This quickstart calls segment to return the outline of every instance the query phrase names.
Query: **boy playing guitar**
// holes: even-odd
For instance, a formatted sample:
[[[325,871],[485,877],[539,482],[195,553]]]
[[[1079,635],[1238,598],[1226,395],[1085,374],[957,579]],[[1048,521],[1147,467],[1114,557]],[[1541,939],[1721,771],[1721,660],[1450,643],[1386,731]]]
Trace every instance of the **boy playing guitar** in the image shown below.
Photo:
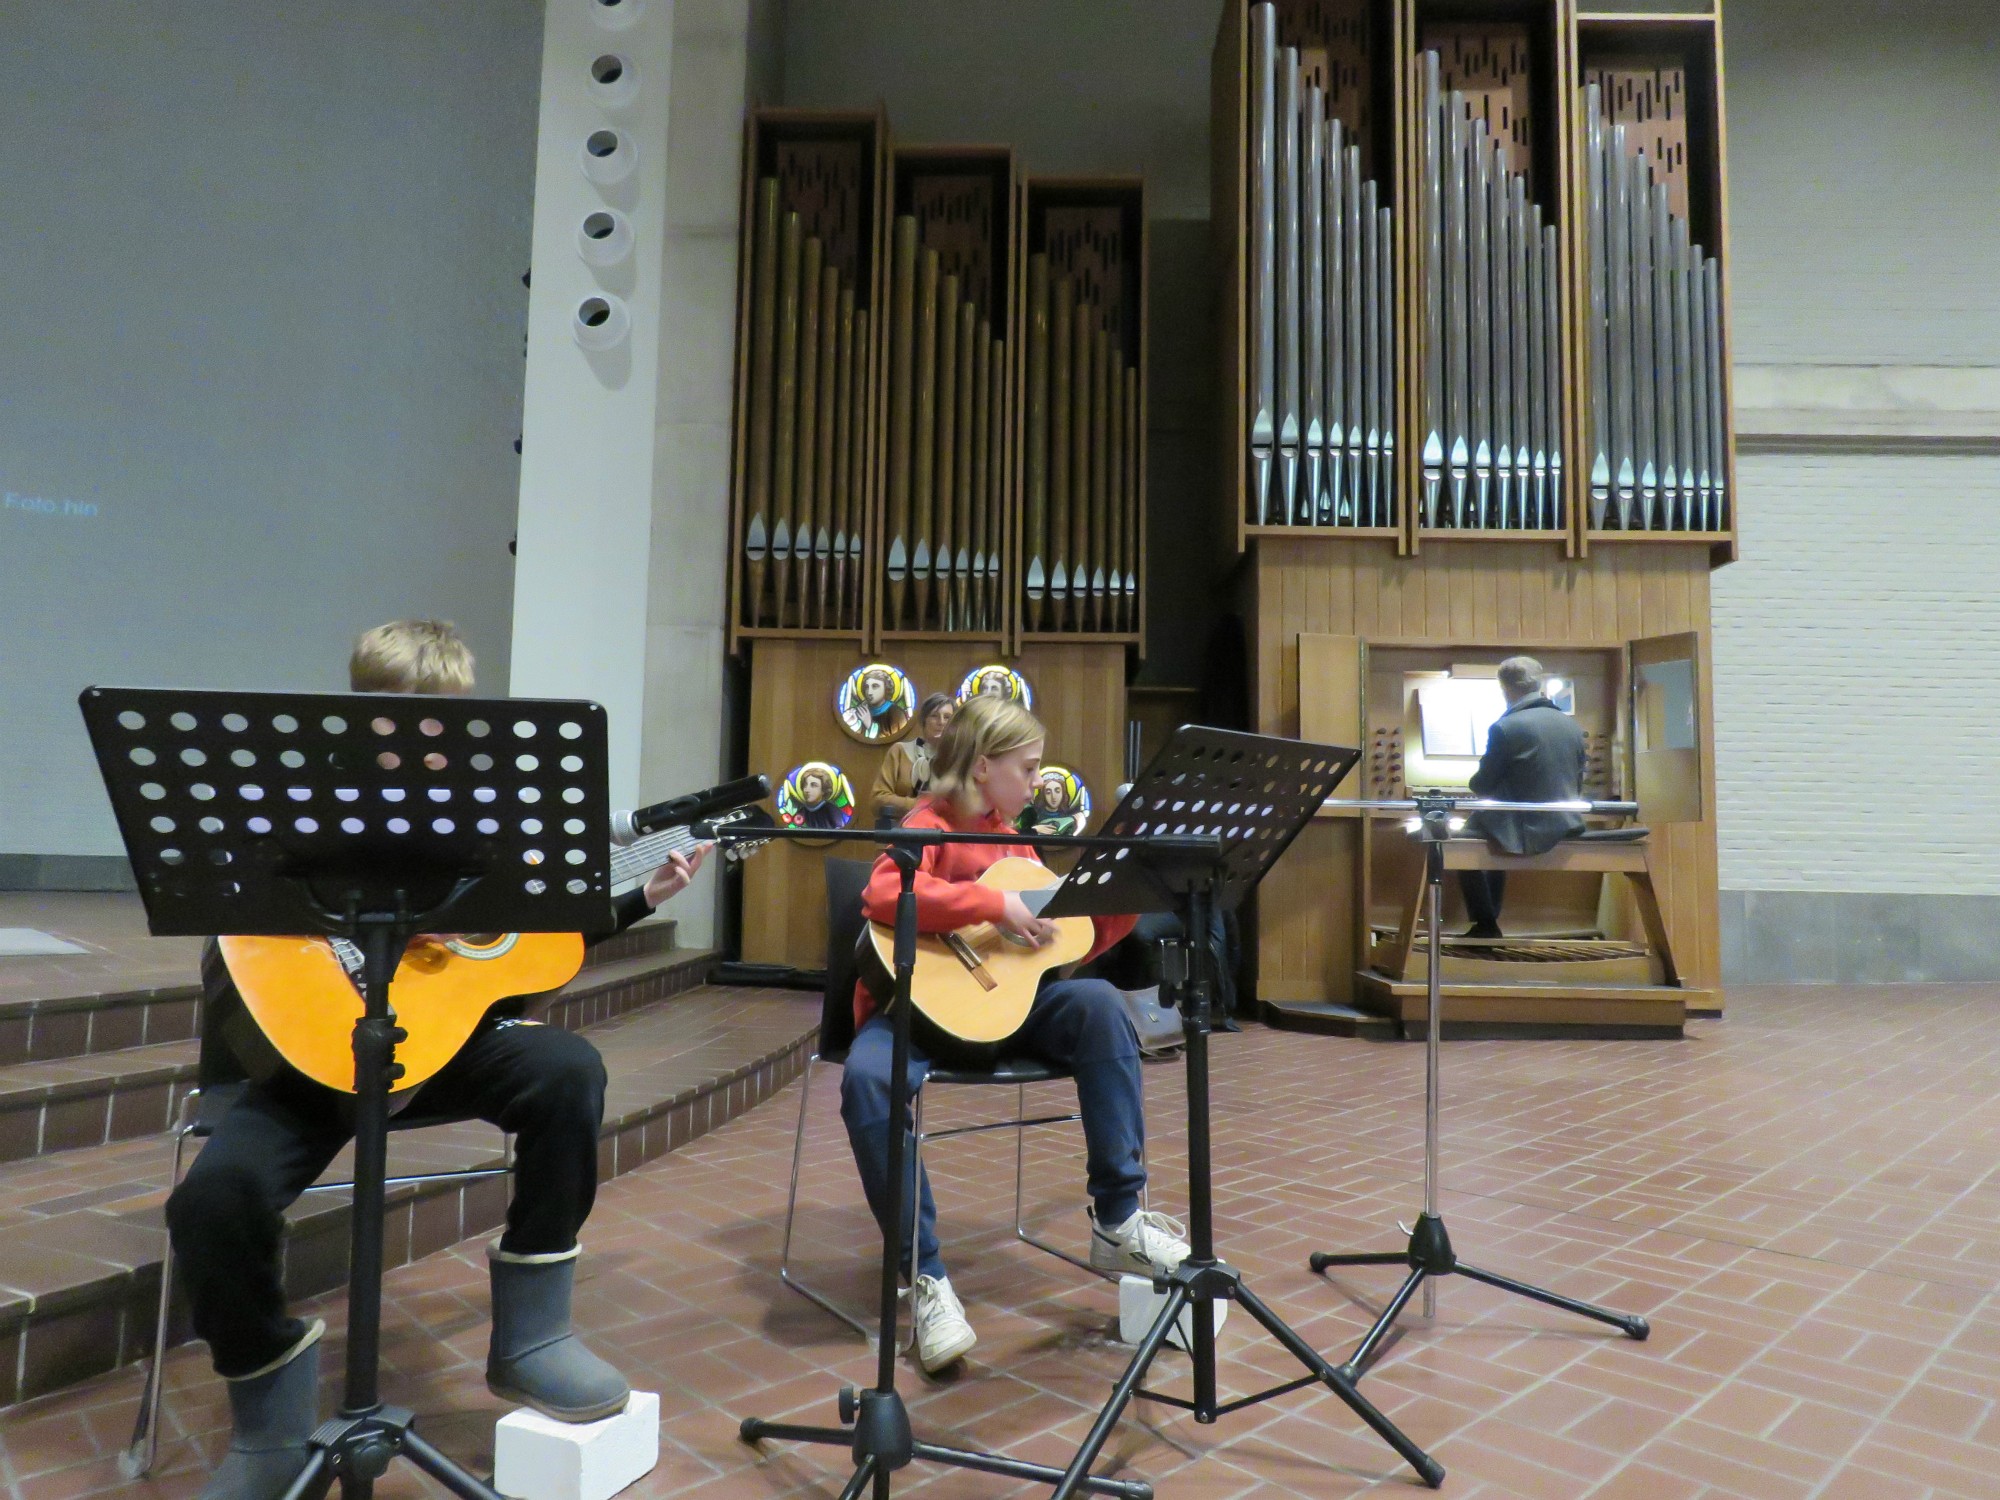
[[[306,1441],[320,1421],[317,1402],[319,1319],[309,1325],[288,1315],[278,1260],[285,1210],[352,1138],[350,1099],[281,1066],[248,1082],[167,1202],[166,1217],[197,1334],[208,1342],[216,1371],[227,1382],[233,1421],[233,1444],[200,1500],[280,1500],[307,1461]],[[606,1071],[593,1044],[574,1033],[522,1020],[496,1005],[449,1064],[411,1093],[416,1114],[481,1119],[515,1135],[514,1190],[504,1234],[489,1250],[493,1320],[487,1375],[490,1390],[562,1420],[586,1423],[623,1410],[631,1390],[623,1376],[573,1336],[569,1310],[581,1227],[593,1204]],[[362,635],[349,664],[354,691],[463,694],[473,690],[473,655],[449,623],[405,619]],[[615,900],[621,931],[689,885],[707,847],[675,854],[642,887]],[[203,954],[204,1025],[227,1037],[243,1006],[213,941]]]

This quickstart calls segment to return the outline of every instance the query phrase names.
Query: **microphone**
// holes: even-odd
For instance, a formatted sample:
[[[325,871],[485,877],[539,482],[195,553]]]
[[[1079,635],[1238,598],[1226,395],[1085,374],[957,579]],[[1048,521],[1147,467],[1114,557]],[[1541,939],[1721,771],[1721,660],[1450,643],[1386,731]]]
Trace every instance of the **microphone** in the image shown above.
[[[610,840],[616,847],[627,847],[643,837],[664,829],[691,825],[701,819],[757,801],[769,794],[771,784],[764,775],[753,775],[635,810],[614,812],[610,821]]]

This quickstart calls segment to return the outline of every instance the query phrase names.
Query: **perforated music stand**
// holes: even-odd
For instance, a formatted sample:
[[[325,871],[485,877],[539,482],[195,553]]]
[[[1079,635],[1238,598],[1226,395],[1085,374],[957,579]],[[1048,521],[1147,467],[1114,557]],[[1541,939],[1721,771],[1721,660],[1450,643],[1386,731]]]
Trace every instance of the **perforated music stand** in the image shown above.
[[[607,931],[612,925],[603,709],[589,702],[88,687],[79,701],[154,935],[282,935],[317,932],[349,940],[361,950],[363,1014],[355,1024],[355,1159],[345,1387],[340,1412],[312,1434],[310,1460],[287,1500],[315,1500],[340,1479],[346,1500],[366,1500],[394,1457],[404,1456],[465,1500],[503,1500],[414,1432],[410,1410],[382,1405],[377,1394],[387,1116],[399,1033],[389,1006],[389,984],[409,939],[421,932]]]
[[[1102,837],[1214,836],[1220,852],[1208,855],[1178,844],[1164,848],[1087,848],[1041,914],[1052,917],[1178,910],[1183,936],[1166,949],[1162,998],[1178,1004],[1186,1037],[1190,1255],[1171,1275],[1154,1279],[1167,1299],[1053,1494],[1064,1500],[1081,1484],[1127,1403],[1135,1396],[1192,1412],[1201,1423],[1311,1384],[1324,1383],[1434,1489],[1445,1471],[1359,1392],[1353,1378],[1324,1359],[1248,1287],[1241,1272],[1216,1258],[1214,1245],[1208,1035],[1213,1028],[1214,954],[1208,939],[1211,914],[1235,909],[1260,882],[1359,758],[1359,750],[1197,726],[1182,726],[1139,777],[1099,832]],[[1233,1299],[1310,1373],[1227,1403],[1217,1401],[1213,1302]],[[1193,1399],[1147,1390],[1139,1385],[1183,1310],[1195,1305],[1191,1343]]]

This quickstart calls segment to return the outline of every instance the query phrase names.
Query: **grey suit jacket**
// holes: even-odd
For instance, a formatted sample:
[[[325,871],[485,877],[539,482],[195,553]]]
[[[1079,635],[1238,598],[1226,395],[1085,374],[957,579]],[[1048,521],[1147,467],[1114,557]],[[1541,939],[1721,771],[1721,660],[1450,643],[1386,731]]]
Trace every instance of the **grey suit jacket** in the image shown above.
[[[1536,695],[1510,707],[1493,725],[1478,769],[1469,781],[1474,794],[1499,800],[1532,801],[1572,800],[1581,797],[1585,758],[1585,735],[1572,717],[1559,710],[1546,696]],[[1586,825],[1581,817],[1571,813],[1487,813],[1469,818],[1470,831],[1483,835],[1507,853],[1541,854]]]

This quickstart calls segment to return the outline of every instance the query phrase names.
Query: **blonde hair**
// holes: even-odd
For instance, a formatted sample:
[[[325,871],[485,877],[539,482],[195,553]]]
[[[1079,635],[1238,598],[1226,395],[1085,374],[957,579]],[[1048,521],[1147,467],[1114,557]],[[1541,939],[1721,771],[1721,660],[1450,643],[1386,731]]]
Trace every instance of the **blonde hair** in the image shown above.
[[[357,641],[348,664],[352,691],[430,694],[466,693],[474,684],[474,656],[451,622],[429,619],[408,619],[389,622],[365,632]]]
[[[948,803],[969,814],[985,810],[972,776],[981,757],[994,757],[1046,739],[1046,729],[1033,713],[1015,701],[990,695],[975,695],[960,706],[933,753],[930,777],[931,800]]]

